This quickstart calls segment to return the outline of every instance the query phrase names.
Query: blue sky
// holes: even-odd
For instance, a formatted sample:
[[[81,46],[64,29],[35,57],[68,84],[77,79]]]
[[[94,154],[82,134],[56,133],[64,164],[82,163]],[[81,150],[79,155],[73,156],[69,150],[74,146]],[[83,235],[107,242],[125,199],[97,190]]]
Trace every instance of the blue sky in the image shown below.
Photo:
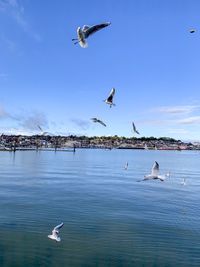
[[[83,1],[77,0],[69,1],[61,0],[57,1],[23,0],[0,0],[0,132],[5,133],[18,133],[31,134],[38,133],[37,124],[41,125],[44,130],[54,134],[116,135],[123,136],[133,136],[130,122],[134,121],[142,136],[168,136],[180,139],[199,140],[200,124],[200,51],[200,2],[196,0],[119,0]],[[85,24],[92,25],[110,20],[111,25],[88,38],[88,48],[84,49],[79,46],[73,45],[71,39],[76,37],[76,28]],[[116,88],[115,102],[116,106],[110,109],[103,101],[109,93],[112,87]],[[89,120],[93,117],[100,118],[107,124],[106,128]],[[197,29],[194,34],[188,33],[191,28]]]

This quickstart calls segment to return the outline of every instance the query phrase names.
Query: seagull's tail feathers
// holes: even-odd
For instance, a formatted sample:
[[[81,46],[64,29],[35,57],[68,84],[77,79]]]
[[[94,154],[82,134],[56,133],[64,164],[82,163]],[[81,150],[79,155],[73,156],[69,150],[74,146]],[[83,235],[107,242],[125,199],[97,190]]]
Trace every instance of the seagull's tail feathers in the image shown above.
[[[87,48],[88,47],[88,43],[84,40],[80,40],[79,43],[82,48]]]
[[[158,175],[158,179],[161,181],[165,181],[166,177],[166,175]]]

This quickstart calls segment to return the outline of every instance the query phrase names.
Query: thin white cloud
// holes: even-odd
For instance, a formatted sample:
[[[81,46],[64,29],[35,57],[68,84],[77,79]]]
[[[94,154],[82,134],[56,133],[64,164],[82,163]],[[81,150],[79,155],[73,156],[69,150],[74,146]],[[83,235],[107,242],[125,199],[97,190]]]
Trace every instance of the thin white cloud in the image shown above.
[[[4,134],[11,135],[25,135],[29,136],[27,135],[31,135],[34,133],[31,131],[29,131],[22,128],[17,128],[17,127],[15,128],[12,127],[8,128],[1,128],[0,132]]]
[[[153,112],[158,112],[168,114],[187,114],[192,113],[192,112],[197,110],[200,109],[200,106],[196,105],[184,105],[182,106],[166,106],[158,107],[154,109],[153,108]]]
[[[89,128],[90,124],[88,120],[86,120],[74,118],[75,119],[71,119],[72,122],[82,130],[87,130]]]
[[[5,78],[9,75],[5,73],[0,73],[0,78]]]
[[[1,34],[0,39],[0,43],[4,43],[7,49],[12,52],[16,52],[17,48],[18,48],[17,43],[9,39],[3,34]]]
[[[41,41],[41,37],[36,33],[32,30],[28,22],[25,18],[25,11],[23,5],[17,0],[0,0],[0,11],[1,11],[7,14],[15,20],[16,22],[23,30],[25,32],[30,36],[37,41]]]
[[[163,120],[159,119],[161,120],[157,119],[159,120],[153,119],[148,119],[150,120],[144,119],[146,120],[140,120],[139,119],[138,124],[143,125],[159,125],[163,124],[161,125],[168,123],[168,121],[167,120]]]
[[[3,106],[0,106],[0,119],[4,119],[5,118],[10,117],[9,113],[5,110]]]
[[[37,130],[38,132],[38,125],[44,129],[45,131],[48,127],[48,121],[45,114],[37,111],[38,112],[33,112],[27,115],[23,116],[16,117],[16,120],[18,120],[21,127],[26,130],[36,131]]]
[[[194,117],[190,117],[178,120],[177,121],[178,124],[195,124],[200,123],[200,116],[192,116]]]
[[[189,131],[185,129],[179,128],[175,129],[177,128],[173,129],[169,129],[168,132],[168,133],[173,134],[189,134]]]

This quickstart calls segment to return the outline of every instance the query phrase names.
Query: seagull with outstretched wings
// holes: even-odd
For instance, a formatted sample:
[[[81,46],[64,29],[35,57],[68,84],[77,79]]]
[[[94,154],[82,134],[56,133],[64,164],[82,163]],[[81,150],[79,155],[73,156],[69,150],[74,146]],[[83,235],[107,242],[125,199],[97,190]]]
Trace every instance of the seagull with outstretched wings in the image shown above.
[[[38,129],[41,131],[41,135],[45,135],[49,132],[44,132],[41,126],[39,125],[37,125]]]
[[[102,125],[106,127],[106,125],[102,120],[95,118],[91,118],[91,120],[95,123],[100,123]]]
[[[115,94],[115,88],[112,88],[107,99],[104,100],[105,103],[111,106],[110,107],[110,108],[114,105],[116,104],[113,103],[113,99]]]
[[[79,43],[81,47],[85,48],[89,46],[88,45],[86,41],[87,38],[98,31],[110,25],[112,23],[108,22],[104,22],[106,23],[103,23],[91,26],[85,25],[82,28],[80,27],[77,28],[77,38],[72,39],[72,41],[75,41],[74,44],[78,44]]]
[[[54,228],[52,231],[52,234],[47,236],[49,237],[47,238],[49,238],[58,242],[62,241],[61,240],[61,238],[57,235],[59,234],[59,230],[63,227],[64,223],[62,221],[62,223],[58,225],[55,227]]]
[[[157,161],[155,161],[153,165],[151,170],[151,174],[145,175],[143,180],[142,181],[146,180],[155,179],[159,179],[160,181],[164,181],[167,176],[165,175],[159,175],[159,165]]]
[[[134,123],[133,121],[132,123],[133,131],[138,134],[140,134],[136,128],[135,124]]]

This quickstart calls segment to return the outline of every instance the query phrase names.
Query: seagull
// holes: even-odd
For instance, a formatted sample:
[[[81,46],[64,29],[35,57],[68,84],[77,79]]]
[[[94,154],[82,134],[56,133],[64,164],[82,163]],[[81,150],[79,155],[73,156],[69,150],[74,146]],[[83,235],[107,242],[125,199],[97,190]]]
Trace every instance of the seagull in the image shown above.
[[[190,29],[189,33],[190,32],[191,33],[195,33],[197,31],[194,29]]]
[[[82,28],[80,27],[77,28],[77,34],[78,38],[71,39],[73,40],[71,41],[75,41],[74,44],[78,44],[79,43],[81,47],[85,48],[89,46],[88,45],[85,39],[86,39],[91,35],[100,30],[110,25],[112,23],[110,22],[106,22],[104,23],[103,23],[91,26],[85,25]]]
[[[132,122],[133,130],[135,133],[140,134],[137,130],[135,126],[134,122]]]
[[[105,103],[110,105],[110,109],[112,106],[112,105],[116,105],[113,103],[113,98],[115,94],[115,88],[112,88],[108,97],[106,100],[104,100]]]
[[[48,238],[55,240],[58,242],[62,241],[60,240],[62,239],[58,236],[59,232],[59,229],[63,227],[64,223],[62,221],[62,223],[58,225],[52,230],[52,234],[47,236],[49,237]]]
[[[181,185],[184,185],[185,187],[186,183],[186,179],[184,177],[183,180],[181,183]]]
[[[91,120],[95,123],[99,123],[104,126],[106,127],[106,124],[102,121],[99,119],[95,118],[91,118]]]
[[[157,161],[155,161],[152,167],[151,174],[147,175],[145,175],[143,180],[141,181],[145,180],[154,179],[159,179],[160,181],[164,181],[166,177],[166,175],[159,175],[159,165]]]
[[[125,170],[129,169],[128,168],[128,163],[127,161],[124,167]]]
[[[37,126],[41,132],[41,135],[45,135],[49,132],[44,132],[40,125],[37,125]]]

